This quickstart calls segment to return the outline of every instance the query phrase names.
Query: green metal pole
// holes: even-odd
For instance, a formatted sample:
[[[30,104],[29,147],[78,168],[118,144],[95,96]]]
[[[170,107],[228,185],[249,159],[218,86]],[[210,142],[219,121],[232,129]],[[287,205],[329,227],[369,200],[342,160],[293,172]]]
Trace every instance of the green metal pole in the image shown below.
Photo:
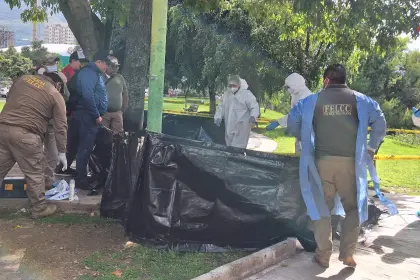
[[[148,105],[148,116],[147,127],[149,131],[157,132],[161,133],[162,128],[163,92],[164,88],[165,59],[166,51],[167,18],[168,8],[168,0],[153,0],[152,13],[151,43],[150,66],[149,92]]]

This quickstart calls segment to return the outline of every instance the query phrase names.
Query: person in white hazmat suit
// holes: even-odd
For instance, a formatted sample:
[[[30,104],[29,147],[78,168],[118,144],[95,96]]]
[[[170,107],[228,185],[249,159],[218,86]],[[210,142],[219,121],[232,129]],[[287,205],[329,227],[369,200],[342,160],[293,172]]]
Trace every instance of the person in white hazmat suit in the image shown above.
[[[418,109],[415,107],[413,107],[412,110],[412,119],[415,126],[420,127],[420,109]]]
[[[290,75],[285,79],[285,87],[287,91],[291,94],[291,108],[293,108],[295,104],[299,102],[300,100],[304,99],[313,93],[307,88],[304,77],[297,73],[294,73]],[[270,131],[273,130],[279,126],[283,127],[287,127],[288,114],[280,119],[271,121],[269,125],[265,128]],[[299,154],[301,149],[300,147],[300,143],[296,138],[295,145],[295,154]]]
[[[248,85],[246,81],[235,74],[235,76],[230,76],[228,80],[228,89],[224,94],[219,105],[218,106],[214,118],[214,122],[219,127],[223,119],[225,123],[225,137],[226,145],[241,148],[245,148],[247,147],[252,127],[257,123],[257,119],[260,113],[259,105],[255,97],[249,89],[248,91]]]

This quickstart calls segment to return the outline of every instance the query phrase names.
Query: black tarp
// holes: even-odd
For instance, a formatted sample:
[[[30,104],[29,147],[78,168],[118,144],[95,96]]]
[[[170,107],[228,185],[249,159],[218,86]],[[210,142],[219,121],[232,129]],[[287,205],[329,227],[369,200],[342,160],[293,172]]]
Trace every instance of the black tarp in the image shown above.
[[[133,186],[137,180],[139,167],[141,163],[141,151],[137,149],[139,148],[138,136],[134,134],[130,134],[127,138],[123,135],[119,134],[120,135],[114,135],[114,143],[112,147],[112,158],[102,198],[100,212],[103,217],[118,219],[124,220],[127,203],[133,192]]]
[[[100,127],[98,130],[94,149],[91,154],[88,164],[92,183],[91,184],[94,189],[103,189],[106,183],[111,163],[112,155],[111,151],[113,144],[113,134],[110,130],[103,127]]]
[[[306,208],[300,194],[298,174],[298,158],[251,151],[247,151],[210,143],[216,138],[224,140],[224,133],[215,127],[211,119],[192,116],[175,116],[167,115],[163,120],[164,131],[180,136],[184,136],[184,139],[168,135],[148,134],[143,145],[138,144],[138,134],[114,137],[112,153],[112,162],[101,205],[101,216],[123,219],[127,234],[135,241],[148,241],[159,247],[169,247],[181,250],[220,251],[213,245],[243,248],[261,248],[280,241],[289,236],[296,236],[307,251],[316,248],[313,235],[308,228],[309,219],[306,214]],[[369,220],[362,230],[362,235],[378,221],[377,208],[370,201],[369,210]]]
[[[165,134],[185,138],[197,140],[203,140],[207,135],[211,140],[211,141],[218,144],[225,145],[225,129],[223,121],[220,127],[218,127],[214,124],[214,120],[211,118],[201,116],[181,115],[177,115],[164,113],[162,121],[162,133]],[[131,112],[124,118],[124,130],[130,132],[139,133],[138,128],[142,120],[143,124],[142,127],[144,131],[147,127],[147,111],[144,112],[144,118],[139,117],[140,111],[135,113]]]
[[[241,248],[262,248],[290,237],[297,237],[307,250],[313,250],[315,245],[313,234],[308,228],[308,217],[300,192],[298,174],[298,158],[249,151],[245,154],[239,149],[160,134],[148,134],[144,143],[142,156],[143,160],[135,189],[130,199],[125,219],[126,233],[135,241],[152,240],[155,244],[172,246],[185,243],[212,244],[222,247],[227,246]]]

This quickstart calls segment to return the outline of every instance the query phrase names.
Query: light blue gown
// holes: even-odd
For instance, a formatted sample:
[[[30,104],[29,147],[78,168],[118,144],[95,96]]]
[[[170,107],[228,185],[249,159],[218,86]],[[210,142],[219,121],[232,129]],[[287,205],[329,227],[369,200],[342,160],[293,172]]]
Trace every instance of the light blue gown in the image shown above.
[[[302,195],[307,208],[308,214],[312,220],[318,220],[322,217],[328,217],[332,215],[344,215],[344,210],[338,194],[335,199],[335,208],[330,212],[325,202],[323,189],[321,181],[315,165],[315,153],[313,121],[315,107],[319,94],[314,94],[300,101],[294,106],[289,114],[287,127],[288,133],[300,139],[301,140],[302,150],[300,158],[300,183]],[[360,224],[366,221],[368,217],[367,161],[369,156],[367,152],[368,143],[367,142],[368,127],[371,127],[371,133],[369,141],[369,146],[376,150],[386,134],[386,123],[385,118],[377,102],[363,94],[355,92],[356,98],[359,123],[356,144],[356,150],[355,161],[359,220]]]

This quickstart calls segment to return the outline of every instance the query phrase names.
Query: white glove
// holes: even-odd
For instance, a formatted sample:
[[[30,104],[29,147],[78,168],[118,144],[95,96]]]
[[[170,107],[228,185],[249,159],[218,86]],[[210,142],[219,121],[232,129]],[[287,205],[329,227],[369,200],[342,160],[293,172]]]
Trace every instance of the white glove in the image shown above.
[[[62,164],[63,166],[62,171],[68,170],[67,169],[67,161],[66,154],[64,153],[59,153],[58,158],[58,164],[56,165]]]

